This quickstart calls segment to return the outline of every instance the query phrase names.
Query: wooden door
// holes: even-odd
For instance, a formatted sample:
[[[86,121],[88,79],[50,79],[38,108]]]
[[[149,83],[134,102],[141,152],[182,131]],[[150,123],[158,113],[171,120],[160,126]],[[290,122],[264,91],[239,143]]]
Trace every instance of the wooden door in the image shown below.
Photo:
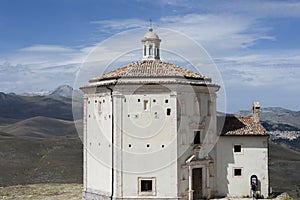
[[[193,194],[193,198],[194,200],[201,199],[202,197],[202,168],[194,168],[192,171],[192,176],[193,174],[192,179],[193,179],[192,184],[192,189],[194,190]]]

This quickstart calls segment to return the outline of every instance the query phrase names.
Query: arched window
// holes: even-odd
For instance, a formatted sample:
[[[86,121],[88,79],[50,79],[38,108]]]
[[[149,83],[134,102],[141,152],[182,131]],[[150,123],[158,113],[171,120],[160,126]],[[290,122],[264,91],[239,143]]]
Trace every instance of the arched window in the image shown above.
[[[258,179],[256,175],[252,175],[250,178],[250,186],[253,182],[254,183],[257,185],[258,183]]]
[[[151,46],[149,46],[149,55],[153,55],[153,47]]]
[[[144,56],[146,56],[146,45],[144,45]]]

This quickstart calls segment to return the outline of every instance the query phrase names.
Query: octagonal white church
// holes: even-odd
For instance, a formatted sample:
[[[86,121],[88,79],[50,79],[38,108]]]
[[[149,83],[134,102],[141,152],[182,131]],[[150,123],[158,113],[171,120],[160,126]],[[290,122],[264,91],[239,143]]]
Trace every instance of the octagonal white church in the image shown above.
[[[197,73],[160,60],[160,40],[151,27],[142,40],[142,60],[127,65],[101,75],[90,80],[88,85],[80,88],[84,91],[84,178],[83,199],[93,200],[103,199],[194,199],[209,198],[219,196],[239,196],[250,195],[250,183],[254,181],[257,185],[258,194],[268,197],[268,134],[259,122],[259,103],[253,103],[253,116],[248,117],[234,116],[217,117],[216,110],[216,96],[219,86],[213,83],[211,79]]]

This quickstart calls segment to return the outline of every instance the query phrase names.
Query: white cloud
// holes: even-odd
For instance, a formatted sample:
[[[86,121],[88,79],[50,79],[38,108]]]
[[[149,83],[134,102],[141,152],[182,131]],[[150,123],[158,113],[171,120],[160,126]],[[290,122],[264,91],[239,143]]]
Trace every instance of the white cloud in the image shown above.
[[[289,51],[282,51],[279,53],[275,52],[271,52],[262,54],[250,54],[242,56],[226,57],[216,59],[216,62],[222,74],[225,81],[225,85],[228,87],[267,87],[265,86],[276,88],[274,87],[280,86],[281,88],[285,88],[298,87],[300,84],[300,79],[298,78],[300,75],[300,56],[294,56],[294,54]]]
[[[246,16],[238,16],[226,13],[227,14],[191,14],[172,16],[162,17],[158,22],[154,22],[154,28],[159,34],[163,40],[162,45],[166,42],[166,39],[170,39],[168,35],[164,35],[159,32],[157,28],[166,28],[184,34],[188,37],[190,37],[206,47],[209,52],[216,55],[226,52],[229,54],[235,50],[248,48],[254,45],[261,40],[276,40],[274,36],[268,34],[270,27],[266,27],[259,19]],[[145,28],[146,21],[135,19],[125,19],[123,20],[106,20],[94,22],[100,25],[102,30],[106,30],[109,32],[113,32],[135,28]],[[184,45],[179,40],[175,43],[181,43],[176,46]]]
[[[20,49],[20,51],[27,52],[49,52],[64,53],[68,53],[77,51],[71,48],[57,45],[45,45],[37,44],[39,45],[35,45],[28,47],[27,47]]]
[[[131,19],[124,19],[106,20],[92,21],[89,23],[94,24],[95,24],[100,26],[99,31],[104,32],[110,32],[109,30],[119,31],[123,31],[129,29],[144,27],[146,25],[146,21],[138,19],[133,18]]]

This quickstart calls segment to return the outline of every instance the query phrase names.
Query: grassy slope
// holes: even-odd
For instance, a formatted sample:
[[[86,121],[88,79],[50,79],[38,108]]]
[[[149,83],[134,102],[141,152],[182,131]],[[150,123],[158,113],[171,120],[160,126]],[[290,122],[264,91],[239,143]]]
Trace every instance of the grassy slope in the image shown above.
[[[80,139],[76,137],[57,138],[39,139],[23,138],[12,136],[8,136],[4,134],[0,134],[0,186],[16,185],[20,184],[37,183],[82,183],[82,145]]]
[[[270,184],[275,192],[286,192],[295,198],[300,199],[300,152],[294,151],[290,149],[277,145],[273,143],[270,143],[269,150],[269,154],[270,160],[269,164],[270,178]]]

